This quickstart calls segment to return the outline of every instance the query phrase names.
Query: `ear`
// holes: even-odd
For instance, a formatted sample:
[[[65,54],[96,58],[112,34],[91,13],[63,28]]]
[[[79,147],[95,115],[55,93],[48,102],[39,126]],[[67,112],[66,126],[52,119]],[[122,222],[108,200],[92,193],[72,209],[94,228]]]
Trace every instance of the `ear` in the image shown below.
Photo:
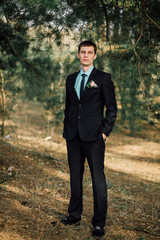
[[[78,51],[77,56],[79,58],[80,58],[79,53]]]
[[[94,61],[97,57],[97,54],[94,55]]]

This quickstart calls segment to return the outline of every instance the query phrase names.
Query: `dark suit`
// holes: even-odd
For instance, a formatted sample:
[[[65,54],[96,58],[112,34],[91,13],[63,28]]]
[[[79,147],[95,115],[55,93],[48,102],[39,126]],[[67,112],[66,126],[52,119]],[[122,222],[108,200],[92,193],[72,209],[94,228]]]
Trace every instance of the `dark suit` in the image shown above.
[[[105,178],[103,168],[104,170],[104,158],[105,144],[102,137],[102,132],[107,136],[109,136],[112,130],[116,117],[117,110],[114,89],[110,74],[98,70],[94,68],[89,77],[88,84],[92,79],[98,87],[91,88],[85,87],[82,98],[79,100],[76,92],[74,88],[75,82],[78,72],[68,76],[66,82],[66,100],[65,107],[64,130],[63,135],[67,142],[68,157],[70,170],[71,184],[71,197],[68,211],[70,216],[79,219],[81,218],[82,208],[82,183],[84,168],[85,157],[86,157],[91,171],[94,199],[94,215],[92,222],[94,226],[98,225],[104,227],[107,209],[107,192]],[[105,117],[104,116],[104,107],[106,108]]]

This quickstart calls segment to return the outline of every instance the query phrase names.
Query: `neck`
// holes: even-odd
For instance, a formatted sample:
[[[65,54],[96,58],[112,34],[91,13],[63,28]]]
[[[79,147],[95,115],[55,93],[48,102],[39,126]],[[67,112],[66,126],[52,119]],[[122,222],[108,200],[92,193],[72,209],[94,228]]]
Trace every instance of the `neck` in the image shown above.
[[[90,68],[91,68],[92,64],[91,66],[81,66],[81,67],[84,73],[85,72]]]

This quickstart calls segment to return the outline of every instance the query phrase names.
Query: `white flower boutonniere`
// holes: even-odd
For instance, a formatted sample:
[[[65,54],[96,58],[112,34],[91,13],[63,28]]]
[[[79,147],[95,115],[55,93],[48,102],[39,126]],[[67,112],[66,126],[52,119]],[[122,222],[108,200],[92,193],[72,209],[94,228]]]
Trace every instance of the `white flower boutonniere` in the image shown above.
[[[89,88],[98,88],[98,86],[92,79],[86,86]]]

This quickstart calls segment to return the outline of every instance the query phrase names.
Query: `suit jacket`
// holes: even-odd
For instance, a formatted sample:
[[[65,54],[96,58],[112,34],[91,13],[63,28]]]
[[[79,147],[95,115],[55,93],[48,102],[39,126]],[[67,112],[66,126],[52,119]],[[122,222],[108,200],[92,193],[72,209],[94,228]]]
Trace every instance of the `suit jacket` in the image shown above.
[[[72,140],[78,131],[80,138],[84,141],[94,141],[104,133],[107,136],[109,136],[112,130],[116,118],[117,108],[115,97],[114,86],[110,74],[101,71],[94,68],[91,73],[87,83],[93,80],[98,87],[88,88],[86,84],[86,86],[81,99],[79,100],[76,92],[74,87],[76,78],[78,74],[78,72],[72,74],[67,77],[66,82],[66,96],[64,116],[64,126],[63,137],[67,140]],[[104,106],[105,108],[105,115],[104,112]]]

